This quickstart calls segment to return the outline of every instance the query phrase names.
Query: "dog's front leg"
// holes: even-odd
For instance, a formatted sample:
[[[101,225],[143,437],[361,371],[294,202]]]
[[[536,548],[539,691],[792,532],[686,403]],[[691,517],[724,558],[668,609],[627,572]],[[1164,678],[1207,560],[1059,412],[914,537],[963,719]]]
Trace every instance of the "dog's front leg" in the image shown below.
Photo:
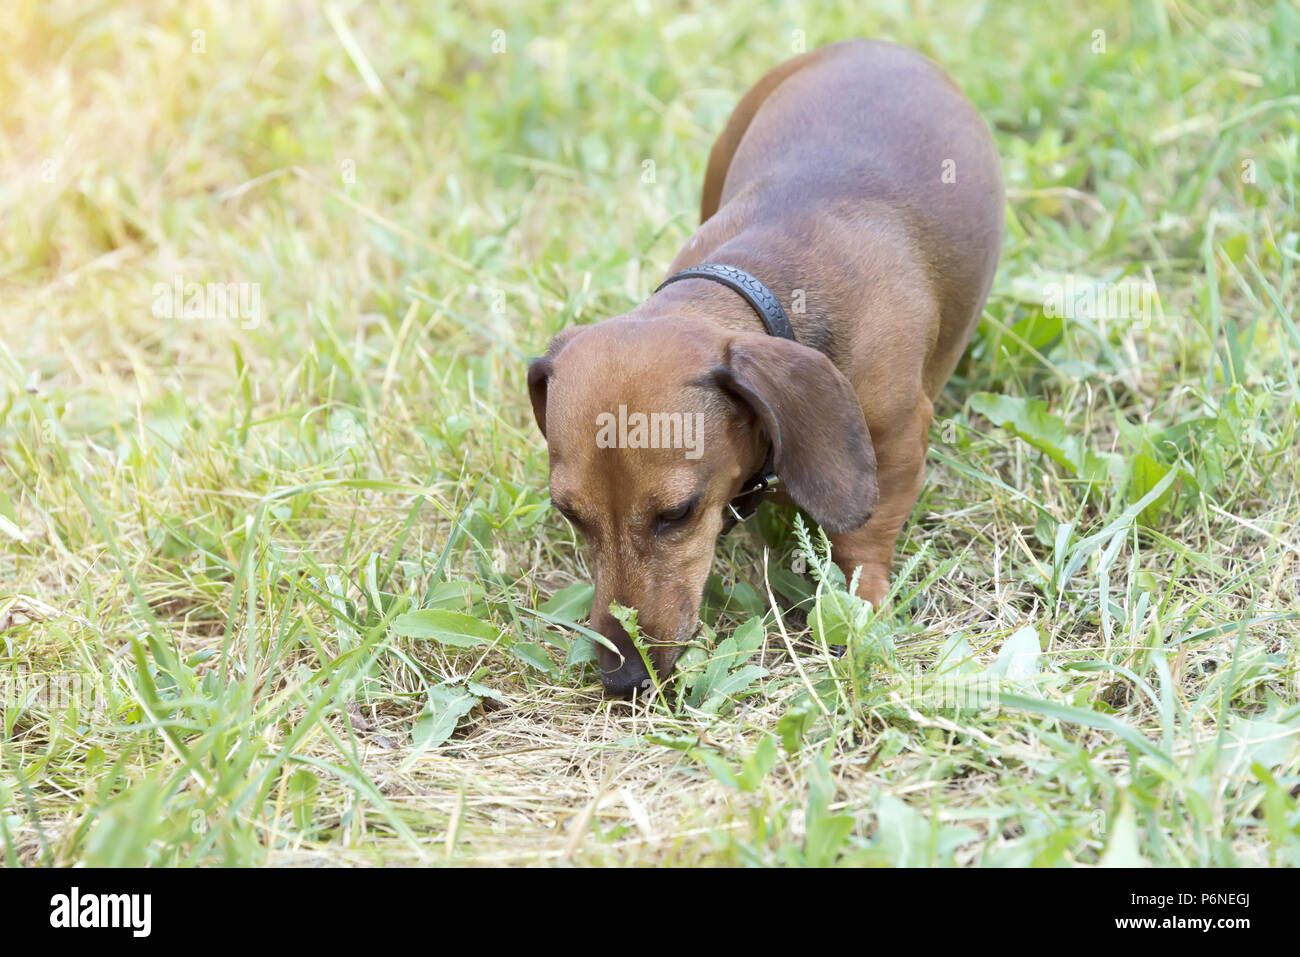
[[[914,408],[913,414],[882,433],[872,429],[878,465],[879,501],[876,511],[866,525],[848,532],[829,535],[833,558],[849,580],[858,567],[862,568],[857,594],[879,608],[887,593],[897,538],[913,508],[922,488],[929,430],[934,408],[928,397],[922,395]]]

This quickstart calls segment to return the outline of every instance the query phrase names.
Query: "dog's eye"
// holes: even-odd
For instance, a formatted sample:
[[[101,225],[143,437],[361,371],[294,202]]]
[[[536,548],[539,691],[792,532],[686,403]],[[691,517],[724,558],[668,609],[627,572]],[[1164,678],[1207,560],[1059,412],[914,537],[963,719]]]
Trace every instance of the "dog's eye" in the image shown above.
[[[693,499],[675,507],[659,513],[656,519],[657,530],[665,531],[686,521],[693,513],[697,501]]]

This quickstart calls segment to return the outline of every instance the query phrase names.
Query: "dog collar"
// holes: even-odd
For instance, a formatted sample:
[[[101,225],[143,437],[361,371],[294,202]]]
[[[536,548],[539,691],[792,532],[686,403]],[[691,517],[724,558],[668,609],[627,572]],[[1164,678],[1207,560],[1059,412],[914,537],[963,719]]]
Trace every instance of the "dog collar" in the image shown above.
[[[709,279],[726,286],[741,295],[758,315],[770,335],[791,340],[797,341],[793,328],[787,315],[777,298],[765,284],[746,270],[725,264],[707,262],[680,271],[667,278],[655,289],[656,293],[668,285],[684,279],[697,278]]]
[[[707,262],[680,271],[667,278],[655,289],[656,293],[673,282],[693,278],[709,279],[728,287],[744,298],[758,316],[770,335],[797,342],[790,320],[777,298],[763,282],[744,269],[720,263]],[[724,534],[736,524],[753,516],[762,500],[780,481],[774,470],[774,450],[770,448],[765,463],[759,471],[746,480],[740,492],[728,504],[724,520]]]

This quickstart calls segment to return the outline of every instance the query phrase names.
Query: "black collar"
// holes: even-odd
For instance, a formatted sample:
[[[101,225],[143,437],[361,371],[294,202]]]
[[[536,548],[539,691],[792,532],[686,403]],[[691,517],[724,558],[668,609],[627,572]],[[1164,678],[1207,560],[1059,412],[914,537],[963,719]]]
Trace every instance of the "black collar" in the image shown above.
[[[770,335],[797,342],[792,325],[778,299],[762,281],[743,269],[725,264],[708,262],[680,271],[667,278],[655,289],[655,293],[672,283],[684,279],[699,278],[712,280],[730,288],[743,297],[759,317]],[[774,451],[770,448],[764,465],[742,485],[741,491],[728,503],[728,512],[724,517],[724,534],[738,522],[752,517],[763,497],[780,482],[773,465]]]

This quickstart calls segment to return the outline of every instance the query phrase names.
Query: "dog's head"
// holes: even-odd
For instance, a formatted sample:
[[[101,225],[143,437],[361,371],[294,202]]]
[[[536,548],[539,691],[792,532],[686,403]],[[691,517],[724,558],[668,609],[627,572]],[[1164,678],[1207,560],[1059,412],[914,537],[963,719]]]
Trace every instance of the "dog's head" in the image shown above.
[[[849,382],[822,353],[788,340],[722,329],[699,320],[627,317],[563,331],[529,368],[528,382],[535,419],[549,446],[551,502],[586,538],[595,576],[591,624],[619,650],[597,649],[606,691],[621,696],[649,689],[650,676],[628,633],[610,611],[611,602],[635,609],[647,656],[662,679],[667,677],[693,632],[726,506],[773,450],[775,469],[787,494],[828,531],[846,531],[866,523],[877,501],[875,455],[859,402]]]

